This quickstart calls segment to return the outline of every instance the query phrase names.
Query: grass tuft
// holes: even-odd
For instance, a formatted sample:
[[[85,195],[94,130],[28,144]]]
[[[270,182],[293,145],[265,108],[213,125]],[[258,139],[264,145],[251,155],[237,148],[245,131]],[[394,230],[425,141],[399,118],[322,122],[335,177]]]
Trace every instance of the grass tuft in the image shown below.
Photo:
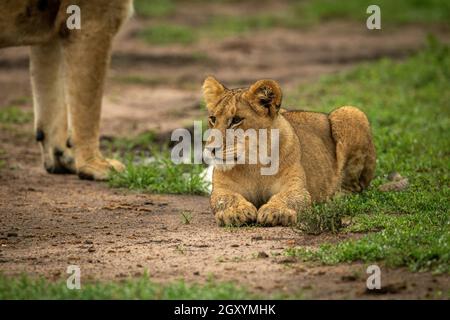
[[[112,187],[127,188],[131,190],[138,190],[156,193],[183,194],[207,194],[208,190],[208,183],[203,179],[204,169],[202,165],[174,164],[168,155],[159,155],[146,163],[129,160],[125,171],[121,173],[113,173],[108,183]]]
[[[180,213],[181,219],[182,224],[187,225],[189,225],[190,224],[193,217],[191,212],[189,211],[184,211]]]
[[[342,202],[335,201],[327,203],[315,204],[310,208],[299,213],[298,218],[298,224],[296,227],[307,234],[317,235],[326,232],[338,233],[343,227],[343,216],[344,218],[348,210]]]

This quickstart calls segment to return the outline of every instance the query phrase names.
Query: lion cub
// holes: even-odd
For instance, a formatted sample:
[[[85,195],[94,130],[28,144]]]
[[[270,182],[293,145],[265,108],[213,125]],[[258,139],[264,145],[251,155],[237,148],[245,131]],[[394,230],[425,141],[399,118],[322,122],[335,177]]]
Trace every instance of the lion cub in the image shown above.
[[[376,156],[369,123],[365,114],[356,108],[347,106],[336,109],[329,114],[304,111],[286,111],[281,109],[282,93],[279,85],[274,80],[261,80],[244,89],[229,89],[212,77],[208,77],[203,83],[203,92],[209,114],[209,128],[222,133],[223,138],[218,149],[217,141],[207,140],[206,147],[216,159],[243,159],[238,150],[244,150],[244,159],[248,160],[250,148],[272,147],[271,139],[251,141],[247,135],[240,143],[233,139],[231,145],[226,145],[226,138],[227,129],[235,130],[241,129],[246,133],[250,128],[260,132],[263,128],[268,132],[277,131],[278,170],[274,174],[262,175],[260,168],[268,166],[267,162],[258,160],[254,163],[236,161],[230,164],[219,161],[214,167],[212,192],[210,202],[217,221],[219,225],[241,225],[255,222],[268,226],[296,224],[297,213],[315,202],[327,201],[338,191],[359,192],[368,187],[374,175]]]

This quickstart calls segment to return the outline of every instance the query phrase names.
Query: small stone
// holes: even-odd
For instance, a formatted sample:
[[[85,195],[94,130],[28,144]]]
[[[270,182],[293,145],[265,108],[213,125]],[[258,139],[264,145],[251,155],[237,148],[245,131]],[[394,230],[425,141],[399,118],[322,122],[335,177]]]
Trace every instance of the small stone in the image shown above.
[[[9,232],[8,234],[7,232],[7,237],[18,237],[18,233],[14,232]]]
[[[93,244],[93,241],[91,240],[85,240],[84,243],[87,244]]]
[[[96,251],[97,250],[93,247],[90,247],[88,250],[88,252],[92,252],[91,253]]]
[[[352,282],[358,280],[358,277],[355,275],[343,275],[341,278],[342,281],[347,282]]]
[[[382,286],[380,289],[370,289],[366,288],[365,291],[366,294],[396,294],[407,289],[407,286],[405,282],[402,282],[398,283],[393,283]]]
[[[277,263],[284,264],[294,263],[298,261],[297,260],[295,257],[284,257],[276,261]]]
[[[262,251],[258,253],[257,257],[260,258],[268,258],[269,256],[266,252]]]
[[[391,181],[398,181],[404,178],[399,174],[400,173],[394,171],[394,172],[389,173],[389,175],[387,177],[388,180]]]
[[[393,181],[380,185],[378,189],[382,192],[388,192],[395,191],[397,192],[405,190],[409,185],[408,179],[406,178],[401,178],[403,179]]]

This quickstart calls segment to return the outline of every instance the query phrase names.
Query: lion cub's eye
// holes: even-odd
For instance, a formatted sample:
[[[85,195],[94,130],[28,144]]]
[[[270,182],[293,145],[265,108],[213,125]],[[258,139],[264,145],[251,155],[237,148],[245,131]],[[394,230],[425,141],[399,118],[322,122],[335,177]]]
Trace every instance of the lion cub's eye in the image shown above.
[[[214,125],[216,121],[216,117],[214,116],[210,116],[209,119],[210,124],[213,125]]]
[[[238,123],[242,122],[243,118],[241,118],[237,116],[233,117],[230,124],[233,125],[240,124]]]

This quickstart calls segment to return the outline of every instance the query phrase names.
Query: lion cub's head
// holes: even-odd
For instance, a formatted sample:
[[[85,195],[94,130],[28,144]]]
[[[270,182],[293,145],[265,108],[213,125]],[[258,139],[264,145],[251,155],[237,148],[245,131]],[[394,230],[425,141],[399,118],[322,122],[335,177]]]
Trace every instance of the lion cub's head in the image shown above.
[[[257,133],[262,129],[271,129],[274,121],[278,116],[282,99],[282,94],[281,89],[277,82],[270,80],[259,80],[248,88],[230,89],[227,88],[213,77],[209,77],[205,79],[203,86],[203,93],[209,115],[208,120],[208,124],[209,128],[221,133],[222,141],[220,140],[221,156],[214,155],[221,160],[228,159],[234,159],[236,163],[244,163],[239,161],[243,148],[245,157],[248,161],[249,151],[249,146],[258,142],[252,142],[247,135],[241,142],[237,141],[227,145],[227,129],[232,129],[234,131],[241,129],[245,133],[252,131],[253,128]],[[206,148],[212,150],[216,150],[219,146],[215,138],[209,138],[206,144]],[[224,170],[233,168],[235,164],[230,164],[230,160],[215,167]]]

